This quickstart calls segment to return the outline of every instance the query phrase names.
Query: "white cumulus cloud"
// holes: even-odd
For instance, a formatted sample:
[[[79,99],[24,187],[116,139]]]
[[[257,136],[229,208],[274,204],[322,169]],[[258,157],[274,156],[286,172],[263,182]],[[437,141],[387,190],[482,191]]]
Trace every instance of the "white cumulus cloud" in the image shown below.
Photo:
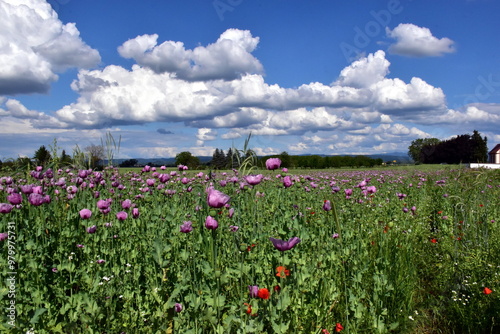
[[[48,91],[51,83],[58,79],[57,73],[71,67],[87,68],[97,65],[100,61],[100,56],[98,52],[90,47],[81,40],[79,32],[74,23],[63,24],[48,3],[43,0],[1,0],[0,5],[0,64],[0,95],[8,95],[32,93],[44,93]]]
[[[226,80],[232,80],[248,73],[263,73],[263,66],[251,53],[257,46],[259,38],[252,36],[248,30],[229,29],[222,33],[216,42],[205,47],[200,45],[192,50],[186,50],[182,42],[167,41],[157,45],[158,35],[143,35],[127,41],[118,48],[120,55],[125,58],[133,58],[139,65],[148,67],[157,73],[169,72],[174,73],[180,79],[192,81],[221,79]]]
[[[391,53],[407,56],[424,57],[442,56],[446,53],[451,53],[455,52],[454,45],[454,41],[448,38],[444,37],[440,39],[432,35],[430,29],[424,27],[420,27],[413,24],[405,24],[401,23],[392,30],[386,28],[387,36],[396,40],[397,41],[388,48]]]

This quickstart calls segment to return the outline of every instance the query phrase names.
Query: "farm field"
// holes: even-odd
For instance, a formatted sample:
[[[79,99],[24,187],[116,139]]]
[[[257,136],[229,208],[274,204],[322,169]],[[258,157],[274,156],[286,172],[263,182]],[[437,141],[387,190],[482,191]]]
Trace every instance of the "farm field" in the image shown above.
[[[0,177],[0,232],[2,285],[0,291],[2,306],[0,330],[6,333],[410,333],[494,333],[500,329],[500,205],[500,173],[495,170],[475,170],[457,166],[388,167],[379,169],[303,170],[284,171],[271,163],[266,170],[197,171],[150,168],[123,170],[108,168],[100,172],[89,170],[34,170]]]

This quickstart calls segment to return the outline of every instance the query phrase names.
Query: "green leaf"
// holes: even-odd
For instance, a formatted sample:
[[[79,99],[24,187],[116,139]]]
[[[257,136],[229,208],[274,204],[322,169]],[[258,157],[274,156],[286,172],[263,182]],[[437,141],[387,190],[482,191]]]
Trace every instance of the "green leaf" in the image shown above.
[[[48,310],[44,308],[38,308],[35,312],[33,316],[30,320],[31,325],[32,324],[34,324],[38,323],[39,319],[40,316]]]
[[[272,324],[273,329],[275,333],[287,333],[287,332],[289,325],[290,321],[289,321],[285,323],[280,323],[278,324],[274,322]]]

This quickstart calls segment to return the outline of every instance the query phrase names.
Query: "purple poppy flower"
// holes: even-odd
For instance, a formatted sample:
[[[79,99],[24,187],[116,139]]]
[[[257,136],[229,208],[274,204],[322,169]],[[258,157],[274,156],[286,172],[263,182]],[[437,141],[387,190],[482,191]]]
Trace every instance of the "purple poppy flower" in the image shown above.
[[[345,189],[344,191],[346,196],[351,196],[353,192],[353,190],[351,189]]]
[[[0,213],[10,213],[12,211],[13,207],[11,204],[5,203],[0,203]]]
[[[92,234],[96,232],[97,228],[97,227],[98,226],[94,225],[90,227],[89,227],[86,229],[87,233]]]
[[[217,220],[210,216],[207,216],[205,223],[205,227],[208,229],[214,230],[218,228],[218,224]]]
[[[282,161],[278,158],[268,158],[266,162],[266,168],[269,170],[274,170],[280,168],[281,162]]]
[[[140,215],[139,209],[137,208],[133,208],[132,211],[132,217],[135,219],[139,217]]]
[[[121,211],[116,214],[116,218],[120,221],[125,221],[123,220],[127,219],[128,215],[126,212],[122,211]]]
[[[282,240],[273,238],[271,237],[270,239],[273,244],[274,247],[280,251],[284,251],[289,250],[296,246],[297,244],[301,242],[300,238],[296,237],[291,238],[287,241]]]
[[[86,247],[82,244],[77,244],[76,247],[79,248],[83,248]]]
[[[330,211],[332,209],[331,202],[329,200],[325,200],[323,205],[323,209],[326,211]]]
[[[248,289],[249,287],[249,293],[251,298],[256,298],[258,295],[259,287],[255,285],[254,286],[250,286],[249,284]]]
[[[262,179],[263,179],[263,175],[261,174],[257,174],[259,175],[248,175],[244,177],[245,181],[250,185],[256,185],[260,183],[261,183]]]
[[[231,197],[211,187],[208,190],[207,203],[210,207],[215,208],[220,208],[227,204]]]
[[[44,202],[44,196],[40,195],[42,194],[34,193],[30,193],[28,197],[28,200],[31,205],[38,206],[42,205]]]
[[[238,231],[239,227],[234,225],[231,225],[229,228],[231,232],[235,232]]]
[[[98,264],[104,264],[106,261],[102,259],[100,259],[95,262]]]
[[[234,213],[234,208],[230,208],[228,211],[228,217],[231,218],[233,217]]]
[[[30,194],[33,192],[33,188],[32,185],[21,185],[20,188],[22,193],[29,195]]]
[[[92,215],[92,211],[88,209],[81,209],[79,213],[81,218],[84,219],[89,219]]]
[[[8,239],[8,233],[0,233],[0,241],[3,241]]]
[[[334,233],[332,236],[333,239],[338,239],[339,238],[339,234],[338,233]]]
[[[285,188],[291,187],[293,184],[293,183],[290,176],[285,176],[283,179],[283,184]]]
[[[176,313],[178,313],[182,311],[183,309],[183,308],[182,304],[179,303],[175,303],[174,309]]]
[[[369,194],[373,194],[376,193],[377,190],[375,186],[368,186],[366,189],[366,190]]]
[[[54,267],[53,269],[52,267],[52,272],[57,273],[58,271],[58,269]]]
[[[180,227],[180,232],[184,233],[188,233],[192,231],[193,230],[192,223],[191,221],[184,221],[182,225]]]
[[[8,202],[13,205],[17,205],[22,203],[22,195],[18,193],[13,193],[7,196],[7,198]]]
[[[121,205],[123,209],[129,209],[132,205],[132,203],[130,199],[124,199],[126,200],[122,201]]]
[[[51,199],[50,195],[45,195],[43,198],[44,203],[48,204],[51,203]]]
[[[102,200],[102,199],[97,202],[97,206],[100,210],[104,210],[108,209],[111,203],[107,200]]]
[[[402,211],[405,213],[407,213],[409,211],[407,207],[403,207]]]

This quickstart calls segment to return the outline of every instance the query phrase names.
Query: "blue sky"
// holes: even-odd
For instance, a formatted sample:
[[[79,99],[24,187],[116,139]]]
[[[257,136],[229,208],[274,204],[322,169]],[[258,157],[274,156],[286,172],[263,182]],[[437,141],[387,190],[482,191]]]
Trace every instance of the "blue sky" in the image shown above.
[[[211,155],[215,149],[241,148],[248,134],[252,134],[250,145],[259,155],[319,153],[324,154],[370,154],[406,151],[412,140],[428,137],[443,139],[477,130],[487,137],[490,149],[500,141],[500,42],[499,2],[492,0],[386,0],[382,1],[214,0],[129,1],[119,0],[0,0],[0,159],[30,156],[42,145],[49,147],[56,138],[58,146],[70,154],[77,145],[82,149],[92,144],[100,144],[108,132],[121,141],[120,158],[171,157],[184,150],[199,155]]]

